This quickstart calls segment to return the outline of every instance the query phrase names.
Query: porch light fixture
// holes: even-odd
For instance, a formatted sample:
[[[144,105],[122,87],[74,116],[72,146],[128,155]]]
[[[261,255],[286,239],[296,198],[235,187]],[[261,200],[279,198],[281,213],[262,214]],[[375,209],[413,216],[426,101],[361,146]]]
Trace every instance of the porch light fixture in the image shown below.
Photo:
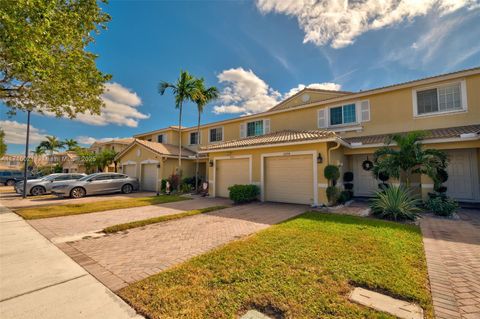
[[[323,163],[323,159],[321,153],[319,153],[317,157],[317,163],[319,164]]]
[[[157,164],[157,168],[160,168],[160,164]]]
[[[209,166],[212,167],[214,166],[213,160],[212,162],[210,159],[209,164]]]

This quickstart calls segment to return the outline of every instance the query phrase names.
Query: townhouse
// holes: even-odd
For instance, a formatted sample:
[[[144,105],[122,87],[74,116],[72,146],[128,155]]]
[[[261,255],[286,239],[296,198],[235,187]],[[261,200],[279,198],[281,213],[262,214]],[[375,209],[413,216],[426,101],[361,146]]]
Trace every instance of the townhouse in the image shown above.
[[[266,112],[202,125],[198,136],[196,127],[181,128],[181,137],[177,126],[173,126],[136,135],[135,140],[123,151],[117,155],[117,162],[125,173],[139,178],[143,189],[158,190],[161,180],[175,173],[178,168],[179,137],[182,139],[182,166],[183,176],[193,176],[196,161],[200,163],[200,176],[208,181],[211,196],[228,197],[228,186],[235,184],[257,184],[261,190],[261,200],[316,205],[327,203],[325,190],[328,185],[323,173],[324,167],[329,164],[337,165],[342,173],[353,172],[354,196],[370,196],[377,188],[378,182],[368,168],[375,150],[382,146],[390,134],[421,130],[427,132],[427,136],[423,142],[425,147],[444,150],[449,156],[447,193],[458,200],[468,202],[480,202],[480,67],[456,72],[359,92],[330,91],[306,88],[275,106]],[[424,196],[431,191],[434,183],[426,176],[417,175],[412,183]]]
[[[118,153],[122,151],[128,147],[134,140],[134,138],[123,138],[121,139],[113,139],[105,141],[97,141],[92,144],[89,149],[92,153],[98,154],[106,150],[110,150]],[[102,169],[103,172],[115,172],[117,169],[115,163],[111,163]]]

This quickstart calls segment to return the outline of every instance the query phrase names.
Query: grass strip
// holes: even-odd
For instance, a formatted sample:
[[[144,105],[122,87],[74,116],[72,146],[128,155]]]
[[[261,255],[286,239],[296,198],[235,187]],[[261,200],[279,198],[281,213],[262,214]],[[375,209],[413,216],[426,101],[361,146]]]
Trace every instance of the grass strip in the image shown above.
[[[115,200],[103,200],[99,201],[74,204],[56,205],[51,205],[38,207],[20,208],[13,211],[25,219],[29,220],[34,219],[48,218],[73,215],[91,213],[119,209],[137,207],[153,205],[186,200],[191,199],[186,197],[170,195],[161,195],[157,196],[134,198]]]
[[[254,308],[274,318],[311,318],[334,319],[338,318],[361,319],[395,319],[393,316],[350,302],[347,297],[353,286],[361,286],[418,303],[425,311],[425,318],[434,319],[421,231],[417,226],[351,216],[309,212],[241,240],[235,241],[162,272],[123,288],[118,293],[141,314],[149,318],[238,318],[248,310]]]
[[[211,207],[203,208],[201,209],[191,210],[176,214],[161,216],[156,217],[143,220],[136,221],[115,225],[107,227],[102,231],[105,233],[114,233],[134,228],[142,227],[148,225],[167,221],[186,217],[201,214],[210,212],[226,208],[229,206],[213,206]]]

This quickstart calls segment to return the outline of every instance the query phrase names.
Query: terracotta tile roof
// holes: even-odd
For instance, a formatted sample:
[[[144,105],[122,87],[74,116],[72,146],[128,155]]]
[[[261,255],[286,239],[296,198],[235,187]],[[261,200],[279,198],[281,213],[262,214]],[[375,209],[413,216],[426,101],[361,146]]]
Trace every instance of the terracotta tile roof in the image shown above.
[[[455,127],[443,128],[430,130],[426,130],[427,135],[426,135],[425,139],[453,138],[458,137],[462,134],[469,134],[471,133],[480,136],[480,124],[474,125]],[[350,144],[355,143],[362,143],[362,145],[375,144],[383,144],[386,140],[391,134],[382,134],[380,135],[363,136],[359,137],[345,138],[343,140]],[[398,134],[405,134],[405,132],[397,133]]]
[[[97,141],[93,144],[101,144],[99,145],[115,143],[124,144],[128,144],[132,143],[135,139],[133,138],[122,138],[118,139],[113,139],[105,141]]]
[[[137,138],[134,142],[140,144],[156,153],[164,155],[177,156],[178,156],[179,152],[179,147],[174,145],[160,143],[143,140],[139,140]],[[194,156],[196,152],[189,150],[182,147],[182,157]]]
[[[255,146],[286,143],[297,142],[326,139],[338,137],[333,131],[317,130],[303,131],[285,130],[276,132],[259,136],[250,137],[218,143],[202,147],[200,151],[207,151],[224,149],[248,147]]]

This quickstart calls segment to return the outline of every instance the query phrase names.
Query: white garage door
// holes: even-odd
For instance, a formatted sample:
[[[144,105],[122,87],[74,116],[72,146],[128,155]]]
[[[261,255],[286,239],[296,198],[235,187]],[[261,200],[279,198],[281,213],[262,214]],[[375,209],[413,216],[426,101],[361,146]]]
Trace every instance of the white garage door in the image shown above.
[[[297,156],[292,156],[270,157],[265,157],[264,182],[265,194],[264,199],[267,201],[291,203],[310,204],[314,203],[313,186],[313,163],[312,155],[301,155]]]
[[[142,164],[142,181],[141,179],[142,190],[151,191],[156,191],[157,173],[157,164]]]
[[[449,177],[445,185],[447,188],[447,195],[459,200],[474,200],[478,198],[478,175],[476,166],[477,164],[476,153],[476,149],[467,149],[465,150],[457,150],[447,151],[449,162],[447,170]]]
[[[353,182],[354,186],[354,196],[372,196],[374,192],[378,190],[378,181],[374,177],[371,170],[367,171],[363,169],[362,164],[367,159],[373,162],[373,155],[353,155],[353,168],[354,178]]]
[[[136,170],[136,165],[134,164],[124,164],[123,167],[123,173],[129,176],[130,177],[137,177]]]
[[[223,160],[216,160],[216,167],[215,180],[216,178],[215,195],[218,197],[229,197],[228,187],[237,184],[250,184],[250,176],[249,159],[225,159]]]

